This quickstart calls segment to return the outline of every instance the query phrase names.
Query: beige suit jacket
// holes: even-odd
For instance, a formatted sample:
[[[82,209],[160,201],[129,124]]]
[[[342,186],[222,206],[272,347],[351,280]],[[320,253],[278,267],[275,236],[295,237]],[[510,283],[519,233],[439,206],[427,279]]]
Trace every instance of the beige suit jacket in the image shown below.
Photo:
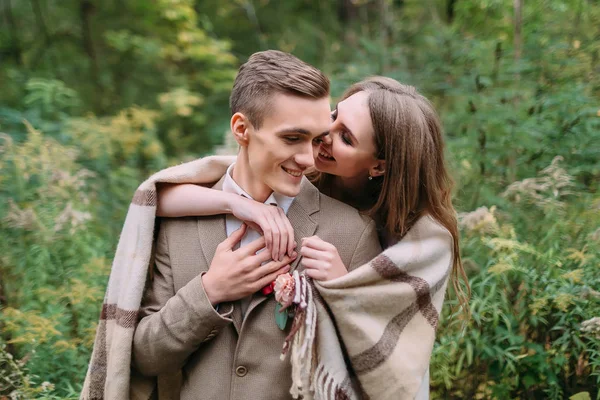
[[[201,399],[234,400],[251,399],[278,400],[291,398],[289,391],[291,384],[289,360],[280,361],[281,349],[290,324],[285,332],[276,327],[274,317],[275,301],[272,295],[266,297],[259,293],[253,295],[244,319],[240,310],[240,301],[220,304],[217,312],[211,305],[204,291],[201,276],[209,267],[219,243],[226,239],[225,216],[166,219],[161,220],[157,242],[154,275],[144,296],[140,321],[134,335],[133,364],[138,373],[149,376],[164,376],[181,371],[180,399]],[[335,245],[345,265],[351,270],[369,261],[381,251],[374,222],[347,205],[321,194],[308,180],[304,179],[301,190],[290,207],[287,215],[294,229],[296,239],[316,235]],[[160,388],[160,398],[168,398],[167,391]],[[299,259],[291,266],[300,270]]]

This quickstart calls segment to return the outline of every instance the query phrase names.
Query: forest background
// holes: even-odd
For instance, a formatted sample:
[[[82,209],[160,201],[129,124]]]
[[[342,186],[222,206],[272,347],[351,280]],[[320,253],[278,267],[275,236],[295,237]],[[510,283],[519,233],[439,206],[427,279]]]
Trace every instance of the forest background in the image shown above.
[[[433,101],[444,122],[448,153],[456,185],[456,205],[460,213],[463,257],[472,289],[471,319],[465,324],[451,306],[456,300],[449,292],[431,364],[432,399],[472,399],[600,399],[600,194],[600,3],[596,0],[215,0],[0,0],[0,398],[76,398],[86,371],[111,262],[129,201],[137,185],[157,169],[213,152],[224,142],[229,118],[227,99],[238,66],[252,53],[269,47],[289,51],[324,70],[331,77],[334,98],[352,83],[372,74],[383,74],[415,86]]]

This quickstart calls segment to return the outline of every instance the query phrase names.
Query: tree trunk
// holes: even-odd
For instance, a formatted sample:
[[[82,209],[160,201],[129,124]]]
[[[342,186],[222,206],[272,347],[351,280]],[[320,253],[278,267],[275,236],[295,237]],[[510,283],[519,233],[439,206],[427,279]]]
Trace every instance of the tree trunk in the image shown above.
[[[522,53],[522,0],[514,0],[514,62],[517,69],[514,80],[518,88],[520,78],[520,74],[518,65],[521,59]],[[516,178],[516,152],[510,152],[508,156],[507,177],[508,182],[512,183]],[[517,113],[519,106],[519,93],[514,97],[513,102],[514,112]],[[513,125],[511,131],[513,138],[516,133],[516,126]]]
[[[380,43],[380,63],[379,74],[383,75],[387,69],[388,61],[387,46],[388,48],[388,7],[387,0],[379,0],[379,19],[380,25],[379,29]]]
[[[514,0],[514,58],[516,64],[520,61],[522,53],[522,0]]]
[[[6,16],[8,26],[10,30],[10,34],[12,42],[10,48],[10,52],[14,59],[16,64],[21,67],[23,66],[22,51],[20,41],[18,34],[18,29],[14,17],[12,13],[12,7],[11,0],[4,0],[4,12]]]
[[[492,75],[495,85],[498,81],[500,65],[503,51],[502,50],[502,42],[498,41],[496,44],[494,59],[494,63]]]
[[[263,50],[267,49],[268,45],[266,41],[257,15],[256,10],[251,0],[243,2],[243,7],[246,13],[249,20],[255,28],[257,36],[259,40],[260,45]]]
[[[50,47],[52,44],[52,39],[49,33],[43,14],[39,0],[31,0],[32,7],[36,20],[37,24],[45,42],[45,47]],[[48,58],[52,68],[57,76],[60,78],[61,77],[60,70],[58,67],[58,63],[55,58],[51,51]]]
[[[91,21],[95,8],[91,0],[80,0],[80,11],[81,31],[83,48],[89,59],[90,77],[96,92],[94,98],[95,106],[96,110],[101,110],[102,106],[102,92],[99,77],[99,66],[95,46],[93,40]]]
[[[448,24],[452,24],[454,20],[455,14],[455,10],[456,0],[447,0],[446,5],[446,15]]]
[[[339,0],[338,5],[338,16],[343,25],[348,25],[352,23],[356,19],[357,15],[357,6],[355,6],[352,0]]]

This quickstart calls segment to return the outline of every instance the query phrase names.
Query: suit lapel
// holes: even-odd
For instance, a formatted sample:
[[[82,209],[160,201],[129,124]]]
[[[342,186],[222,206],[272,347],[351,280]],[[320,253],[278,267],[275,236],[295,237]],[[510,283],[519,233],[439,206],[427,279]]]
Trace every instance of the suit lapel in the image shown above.
[[[200,238],[200,243],[203,254],[205,258],[205,264],[200,272],[208,271],[210,265],[214,257],[218,245],[227,238],[225,222],[225,215],[217,215],[219,216],[203,217],[198,220],[198,230]]]
[[[201,267],[200,273],[208,270],[215,255],[218,245],[222,242],[227,239],[225,215],[219,215],[217,216],[205,217],[198,219],[198,229],[200,240],[200,245],[205,259],[205,263],[203,267]],[[241,327],[242,317],[239,302],[228,302],[223,304],[224,307],[233,304],[234,311],[231,316],[235,327],[238,333]]]
[[[226,219],[225,215],[219,215],[217,216],[205,217],[198,219],[198,229],[200,240],[200,244],[205,260],[205,265],[201,268],[200,272],[207,272],[215,255],[218,245],[222,242],[227,239],[226,224]],[[232,304],[234,309],[232,316],[234,325],[238,333],[241,328],[242,318],[239,302],[230,302],[222,304],[224,307]],[[224,177],[212,187],[213,189],[222,190]]]
[[[205,267],[200,272],[208,271],[210,265],[214,257],[218,245],[227,238],[225,219],[225,215],[219,215],[215,216],[198,218],[198,231],[200,239],[200,243],[203,254],[205,258]],[[213,189],[222,190],[222,188],[224,177],[213,186]]]
[[[315,186],[310,183],[306,178],[303,178],[302,187],[300,193],[296,197],[288,210],[287,216],[294,230],[295,241],[299,244],[302,238],[312,236],[315,232],[318,226],[317,222],[310,216],[319,211],[320,207],[319,202],[319,193]],[[268,298],[259,292],[254,294],[248,307],[246,314],[246,318],[254,308]],[[299,264],[301,257],[298,257],[291,265],[290,273],[294,271]]]

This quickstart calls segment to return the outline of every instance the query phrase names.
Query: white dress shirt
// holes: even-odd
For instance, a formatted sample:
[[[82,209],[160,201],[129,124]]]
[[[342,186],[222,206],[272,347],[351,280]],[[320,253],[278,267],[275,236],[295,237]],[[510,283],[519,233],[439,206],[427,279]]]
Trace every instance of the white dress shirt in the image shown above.
[[[243,196],[252,200],[252,197],[234,181],[232,174],[235,164],[233,164],[227,169],[222,188],[223,191]],[[294,199],[295,198],[286,196],[273,192],[267,199],[264,204],[274,205],[282,208],[286,215],[288,211]],[[242,221],[231,214],[226,215],[226,233],[228,237],[235,231],[241,227]],[[239,247],[244,246],[261,237],[262,235],[257,231],[248,227],[245,235],[240,242]],[[249,298],[242,299],[242,314],[244,315],[250,300],[250,296]]]

